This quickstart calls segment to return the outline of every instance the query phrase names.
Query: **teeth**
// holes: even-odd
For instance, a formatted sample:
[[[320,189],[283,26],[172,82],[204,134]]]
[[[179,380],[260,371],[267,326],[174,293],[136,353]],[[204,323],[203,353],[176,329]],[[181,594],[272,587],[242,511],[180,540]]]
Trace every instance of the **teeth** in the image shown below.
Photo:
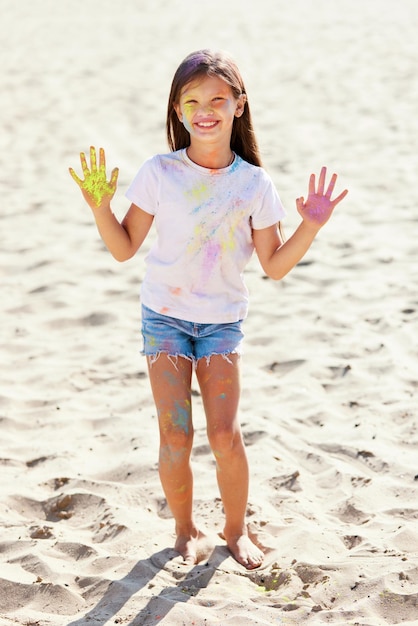
[[[209,127],[213,126],[217,123],[215,122],[202,122],[197,124],[199,125],[197,126]]]

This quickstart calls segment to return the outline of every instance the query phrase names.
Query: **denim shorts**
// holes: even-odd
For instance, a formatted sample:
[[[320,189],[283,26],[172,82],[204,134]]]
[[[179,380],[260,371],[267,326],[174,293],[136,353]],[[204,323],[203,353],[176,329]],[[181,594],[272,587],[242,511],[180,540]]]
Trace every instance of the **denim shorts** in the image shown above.
[[[212,355],[223,355],[226,359],[229,354],[241,354],[241,345],[244,335],[241,328],[242,320],[233,323],[205,324],[190,322],[157,313],[142,304],[142,325],[143,347],[142,354],[151,357],[150,362],[155,361],[162,352],[174,358],[184,357],[195,363],[202,358],[206,358],[208,363]]]

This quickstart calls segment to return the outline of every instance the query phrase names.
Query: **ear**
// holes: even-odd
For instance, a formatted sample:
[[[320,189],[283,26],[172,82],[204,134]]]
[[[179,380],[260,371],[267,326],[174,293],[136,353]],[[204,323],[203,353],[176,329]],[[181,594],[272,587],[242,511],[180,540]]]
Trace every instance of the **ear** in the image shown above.
[[[235,117],[241,117],[244,112],[246,101],[247,103],[247,97],[245,93],[243,93],[238,97],[235,113]]]
[[[181,123],[183,122],[183,115],[182,115],[180,107],[178,103],[176,103],[173,105],[178,118]]]

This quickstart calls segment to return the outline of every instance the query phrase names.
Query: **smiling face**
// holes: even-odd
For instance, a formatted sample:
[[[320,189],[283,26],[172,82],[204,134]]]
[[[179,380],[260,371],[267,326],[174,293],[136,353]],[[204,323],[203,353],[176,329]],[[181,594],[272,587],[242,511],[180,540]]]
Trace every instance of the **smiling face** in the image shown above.
[[[180,94],[179,102],[174,105],[175,110],[180,121],[189,133],[192,145],[195,141],[208,143],[226,141],[229,147],[234,118],[242,115],[247,97],[243,94],[237,99],[234,95],[231,88],[223,79],[216,76],[205,76],[184,86]]]

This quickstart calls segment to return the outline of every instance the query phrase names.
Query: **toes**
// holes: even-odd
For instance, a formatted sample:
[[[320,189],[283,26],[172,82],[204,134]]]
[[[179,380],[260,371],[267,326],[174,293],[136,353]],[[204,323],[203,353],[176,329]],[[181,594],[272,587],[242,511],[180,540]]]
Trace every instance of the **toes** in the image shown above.
[[[252,567],[248,559],[246,558],[235,557],[234,555],[233,555],[236,560],[247,569],[252,569]]]
[[[250,570],[260,567],[264,559],[264,554],[252,542],[247,536],[246,536],[228,544],[229,549],[236,560],[247,569]]]
[[[262,562],[262,559],[249,557],[247,558],[237,558],[236,560],[247,569],[250,570],[255,569],[261,566]]]
[[[247,565],[245,565],[247,569],[255,569],[261,566],[263,562],[263,558],[258,557],[254,558],[251,558],[251,556],[248,560]]]

